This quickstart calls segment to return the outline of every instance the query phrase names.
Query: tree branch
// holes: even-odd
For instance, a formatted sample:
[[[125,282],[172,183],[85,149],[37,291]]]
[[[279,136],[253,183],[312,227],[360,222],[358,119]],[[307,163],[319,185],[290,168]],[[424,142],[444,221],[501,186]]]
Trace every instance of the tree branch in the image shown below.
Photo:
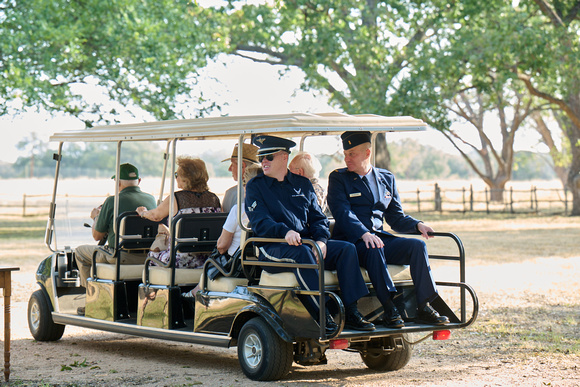
[[[574,124],[576,126],[580,128],[580,118],[565,101],[554,97],[546,93],[539,90],[532,84],[530,75],[520,73],[517,68],[514,70],[519,80],[523,81],[529,92],[533,95],[546,100],[558,106],[563,111],[564,111]]]
[[[534,0],[534,1],[539,7],[544,15],[548,17],[551,21],[554,26],[559,27],[563,26],[564,24],[562,20],[547,2],[543,0]]]

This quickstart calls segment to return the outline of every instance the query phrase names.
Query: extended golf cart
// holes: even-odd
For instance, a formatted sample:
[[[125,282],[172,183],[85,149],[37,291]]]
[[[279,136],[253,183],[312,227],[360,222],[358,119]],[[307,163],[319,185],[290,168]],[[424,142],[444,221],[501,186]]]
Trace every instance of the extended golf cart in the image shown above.
[[[377,322],[375,331],[366,332],[344,329],[344,307],[335,273],[324,270],[324,261],[312,266],[321,272],[319,283],[321,291],[315,293],[324,309],[325,299],[340,329],[330,335],[326,334],[324,312],[319,320],[312,318],[298,296],[307,292],[300,290],[292,273],[268,274],[257,259],[254,244],[267,239],[252,237],[251,226],[240,224],[244,231],[240,251],[228,266],[209,258],[202,269],[175,268],[176,252],[210,252],[214,248],[227,214],[184,214],[169,218],[168,223],[171,233],[170,262],[165,264],[150,257],[142,264],[110,264],[93,262],[93,270],[86,289],[81,287],[73,248],[87,241],[86,215],[95,204],[65,188],[65,192],[58,191],[67,159],[64,143],[106,143],[116,145],[116,177],[123,161],[122,146],[129,142],[161,142],[165,147],[158,199],[163,200],[167,176],[172,177],[175,171],[177,147],[188,142],[225,141],[241,144],[258,134],[270,134],[299,140],[301,150],[309,139],[325,136],[332,138],[346,130],[370,131],[374,137],[385,132],[425,130],[425,122],[409,117],[386,117],[371,115],[319,114],[283,115],[210,118],[95,127],[85,130],[56,133],[50,139],[60,144],[56,156],[56,176],[45,241],[52,253],[40,263],[36,276],[40,288],[31,295],[28,310],[30,332],[37,341],[53,341],[62,338],[66,324],[145,337],[225,347],[237,346],[239,362],[244,373],[253,380],[277,380],[288,374],[293,361],[303,365],[325,364],[328,349],[340,349],[359,352],[364,363],[371,369],[387,371],[401,369],[410,360],[412,349],[411,335],[423,334],[438,339],[447,339],[451,330],[465,328],[475,321],[478,311],[478,301],[474,290],[465,283],[465,254],[460,240],[452,233],[435,233],[437,237],[448,238],[454,247],[451,253],[432,255],[431,259],[451,262],[456,265],[457,282],[436,282],[448,297],[441,296],[431,303],[433,307],[451,320],[447,326],[436,326],[414,322],[416,306],[414,288],[408,268],[403,266],[388,266],[397,287],[396,304],[406,319],[405,328],[390,329]],[[157,234],[158,223],[141,218],[134,212],[119,213],[115,202],[115,239],[112,255],[125,251],[148,251]],[[362,269],[371,293],[359,301],[359,309],[369,321],[381,321],[383,309],[375,296],[367,273]],[[185,301],[181,295],[199,285],[201,289],[192,302]],[[221,274],[210,280],[207,273],[214,268]],[[238,152],[238,175],[241,176],[242,152]],[[171,201],[175,189],[173,179],[169,179]],[[238,201],[243,197],[241,179],[238,185]],[[86,307],[84,316],[77,314],[79,307]],[[303,241],[317,248],[313,241]]]

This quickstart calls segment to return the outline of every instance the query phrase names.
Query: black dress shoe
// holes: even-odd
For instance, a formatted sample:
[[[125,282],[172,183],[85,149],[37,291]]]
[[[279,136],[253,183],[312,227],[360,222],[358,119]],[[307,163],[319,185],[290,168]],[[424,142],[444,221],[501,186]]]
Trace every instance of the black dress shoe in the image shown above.
[[[85,316],[85,307],[78,307],[77,310],[77,315],[81,316]]]
[[[333,319],[329,312],[327,310],[326,315],[326,327],[325,331],[326,335],[331,335],[335,333],[338,328],[338,326]]]
[[[383,322],[384,326],[388,328],[400,328],[404,327],[404,322],[397,308],[394,305],[390,307],[384,307],[384,311]]]
[[[347,312],[345,319],[345,328],[363,331],[370,331],[375,330],[374,324],[365,320],[361,313],[356,309],[353,311]]]
[[[415,321],[419,323],[424,323],[434,325],[444,325],[449,323],[449,319],[445,316],[442,316],[434,309],[427,303],[427,304],[418,310],[418,313]]]

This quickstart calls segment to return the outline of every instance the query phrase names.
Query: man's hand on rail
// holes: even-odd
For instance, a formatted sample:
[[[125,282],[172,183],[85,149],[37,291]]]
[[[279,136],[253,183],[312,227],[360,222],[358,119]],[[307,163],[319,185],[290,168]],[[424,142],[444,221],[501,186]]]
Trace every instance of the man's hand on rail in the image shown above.
[[[417,225],[417,229],[421,234],[423,237],[427,239],[435,237],[433,235],[429,235],[430,232],[435,232],[434,229],[427,225],[422,222],[419,222]]]
[[[288,244],[294,246],[299,246],[302,244],[301,237],[299,233],[293,230],[289,230],[285,236],[285,239]]]

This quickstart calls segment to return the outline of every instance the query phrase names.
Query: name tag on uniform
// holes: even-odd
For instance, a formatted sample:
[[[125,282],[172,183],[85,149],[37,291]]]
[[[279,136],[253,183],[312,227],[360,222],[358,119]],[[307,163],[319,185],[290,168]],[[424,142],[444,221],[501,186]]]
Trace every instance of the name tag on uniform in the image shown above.
[[[349,194],[349,197],[360,197],[361,195],[361,193],[359,192],[355,193],[353,193]]]

